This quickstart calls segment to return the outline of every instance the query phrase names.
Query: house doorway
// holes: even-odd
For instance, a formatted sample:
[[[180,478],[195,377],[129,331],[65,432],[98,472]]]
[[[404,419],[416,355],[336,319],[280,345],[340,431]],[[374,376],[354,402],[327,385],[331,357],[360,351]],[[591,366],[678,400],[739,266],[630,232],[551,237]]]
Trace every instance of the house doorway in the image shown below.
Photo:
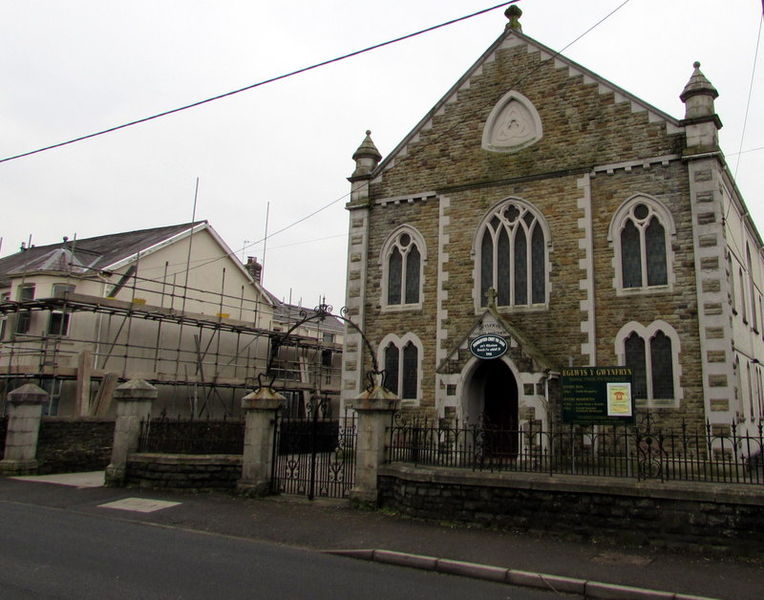
[[[516,458],[518,451],[518,384],[513,372],[505,362],[499,359],[481,360],[471,376],[467,389],[468,399],[468,414],[472,419],[479,418],[485,430],[485,453],[494,457]]]

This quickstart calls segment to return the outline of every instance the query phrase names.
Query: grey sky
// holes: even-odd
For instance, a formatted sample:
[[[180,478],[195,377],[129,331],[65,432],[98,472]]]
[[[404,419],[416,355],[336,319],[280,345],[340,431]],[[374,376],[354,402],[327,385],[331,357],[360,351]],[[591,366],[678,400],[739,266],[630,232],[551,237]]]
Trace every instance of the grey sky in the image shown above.
[[[338,309],[344,302],[347,176],[354,170],[351,156],[368,130],[385,156],[499,35],[506,21],[500,8],[483,16],[392,46],[173,116],[50,152],[0,164],[2,256],[14,252],[31,233],[35,245],[57,242],[65,235],[83,237],[190,221],[196,177],[200,178],[197,218],[206,218],[240,256],[262,256],[262,243],[241,251],[244,242],[261,240],[268,201],[271,233],[338,199],[330,208],[268,241],[264,284],[278,296],[314,306],[322,293]],[[0,51],[0,159],[225,92],[497,4],[488,0],[334,0],[293,2],[170,0],[118,2],[107,0],[1,0]],[[760,0],[632,0],[563,54],[679,119],[684,115],[679,96],[696,60],[720,94],[715,106],[722,120],[721,143],[733,171],[737,162],[762,8]],[[623,0],[521,0],[523,32],[558,51],[621,4]],[[759,227],[764,227],[764,150],[741,154],[737,183]],[[764,147],[764,62],[761,47],[743,150]]]

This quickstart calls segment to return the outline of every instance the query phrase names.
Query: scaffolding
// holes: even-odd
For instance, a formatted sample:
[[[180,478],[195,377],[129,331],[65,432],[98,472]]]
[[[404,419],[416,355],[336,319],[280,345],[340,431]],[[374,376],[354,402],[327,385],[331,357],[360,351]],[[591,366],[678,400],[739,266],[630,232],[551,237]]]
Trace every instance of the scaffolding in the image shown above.
[[[107,293],[107,297],[70,291],[47,298],[0,302],[0,318],[5,320],[4,334],[0,340],[0,399],[23,382],[35,381],[51,394],[51,413],[72,413],[82,415],[109,414],[111,393],[118,382],[140,378],[160,388],[158,409],[166,414],[184,413],[196,416],[237,416],[242,394],[256,386],[259,374],[273,379],[272,386],[291,400],[293,413],[313,397],[338,398],[342,345],[339,340],[343,330],[332,324],[316,324],[312,330],[299,330],[284,338],[282,331],[291,329],[289,322],[281,322],[273,301],[246,299],[243,285],[239,297],[225,293],[225,268],[219,292],[181,285],[165,276],[160,281],[139,277],[136,270],[128,271]],[[130,301],[113,298],[129,285]],[[104,284],[103,280],[92,274],[74,277]],[[294,311],[280,311],[290,319]]]

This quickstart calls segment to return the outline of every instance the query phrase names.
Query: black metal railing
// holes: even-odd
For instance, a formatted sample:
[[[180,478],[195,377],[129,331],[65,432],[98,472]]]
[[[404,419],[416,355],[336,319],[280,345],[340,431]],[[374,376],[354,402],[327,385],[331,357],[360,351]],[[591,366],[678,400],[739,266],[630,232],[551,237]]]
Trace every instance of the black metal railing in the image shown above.
[[[679,429],[656,429],[648,417],[635,426],[563,426],[545,430],[539,424],[530,423],[518,429],[508,430],[482,424],[468,426],[420,420],[405,421],[397,417],[390,426],[386,457],[387,461],[492,471],[511,471],[649,479],[731,483],[764,484],[764,438],[761,423],[746,432],[736,422],[725,428],[710,425],[693,431],[683,424]]]
[[[173,419],[162,417],[142,421],[139,448],[139,452],[182,454],[226,454],[239,455],[243,454],[244,438],[244,421],[235,419],[213,420]]]

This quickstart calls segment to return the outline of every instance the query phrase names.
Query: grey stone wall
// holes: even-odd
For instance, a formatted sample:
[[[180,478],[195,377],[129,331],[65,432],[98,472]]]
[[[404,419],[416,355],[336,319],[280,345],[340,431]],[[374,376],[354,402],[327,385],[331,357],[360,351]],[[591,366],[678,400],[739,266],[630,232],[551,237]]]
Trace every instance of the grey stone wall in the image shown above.
[[[242,474],[242,457],[235,455],[191,455],[142,453],[129,455],[127,465],[126,484],[149,488],[197,490],[234,489]]]
[[[381,469],[379,484],[381,506],[418,518],[433,519],[506,530],[552,535],[558,537],[670,549],[691,549],[707,553],[760,554],[764,549],[764,489],[760,486],[751,486],[629,480],[511,473],[494,474],[438,469],[422,469],[400,465],[388,465]]]
[[[114,419],[96,418],[44,417],[41,422],[37,450],[38,470],[39,474],[54,473],[95,471],[104,469],[109,464],[112,447],[115,423]]]

